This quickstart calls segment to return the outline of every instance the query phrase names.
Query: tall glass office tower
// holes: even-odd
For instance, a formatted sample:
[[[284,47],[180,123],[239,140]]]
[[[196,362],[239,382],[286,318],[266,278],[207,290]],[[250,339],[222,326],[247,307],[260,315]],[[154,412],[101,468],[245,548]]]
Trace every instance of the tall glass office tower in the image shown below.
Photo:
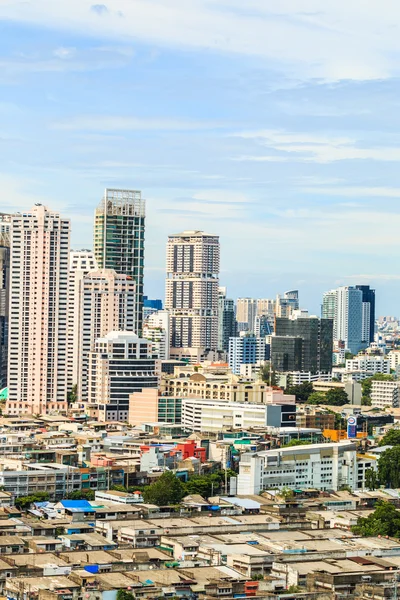
[[[95,212],[94,237],[94,252],[99,268],[113,269],[117,274],[124,274],[132,278],[136,284],[136,304],[135,331],[139,336],[142,330],[143,310],[144,245],[145,233],[145,200],[142,199],[140,191],[116,189],[106,189],[103,198]]]

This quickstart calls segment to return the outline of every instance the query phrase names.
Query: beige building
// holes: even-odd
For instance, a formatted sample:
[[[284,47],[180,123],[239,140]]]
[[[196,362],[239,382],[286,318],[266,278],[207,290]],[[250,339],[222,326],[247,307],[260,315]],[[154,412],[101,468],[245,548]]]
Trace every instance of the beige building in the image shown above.
[[[30,212],[12,216],[11,237],[9,336],[9,354],[8,359],[9,391],[6,412],[12,415],[27,413],[36,414],[45,414],[52,410],[63,411],[67,408],[67,315],[70,222],[58,213],[51,211],[42,205],[35,205]]]
[[[165,308],[170,311],[170,358],[188,357],[191,361],[196,362],[199,355],[203,355],[208,351],[216,351],[218,344],[218,296],[220,260],[220,248],[218,236],[207,234],[201,231],[186,231],[179,234],[169,236],[167,246],[167,271]]]
[[[161,388],[168,396],[198,398],[213,400],[222,400],[228,402],[266,404],[285,404],[295,402],[295,396],[286,394],[280,389],[273,388],[261,381],[248,381],[234,374],[226,367],[219,370],[211,368],[201,369],[202,372],[192,372],[188,370],[176,368],[174,376],[167,376],[162,379]]]
[[[69,270],[68,318],[67,359],[68,377],[67,382],[69,392],[78,381],[79,355],[80,312],[80,290],[83,278],[91,271],[97,270],[97,262],[93,252],[89,250],[82,250],[80,251],[71,251],[70,255]]]
[[[275,313],[275,301],[271,299],[257,299],[257,316],[266,316],[273,317]]]
[[[85,402],[88,398],[88,354],[94,350],[95,341],[113,331],[134,331],[135,321],[135,295],[136,285],[131,277],[124,275],[118,275],[112,269],[102,269],[88,273],[82,280],[79,304],[79,340],[78,353],[79,357],[78,376],[78,399]]]
[[[238,324],[239,329],[251,332],[254,332],[255,320],[256,315],[257,317],[257,309],[258,301],[253,298],[238,298],[236,304],[236,320]]]

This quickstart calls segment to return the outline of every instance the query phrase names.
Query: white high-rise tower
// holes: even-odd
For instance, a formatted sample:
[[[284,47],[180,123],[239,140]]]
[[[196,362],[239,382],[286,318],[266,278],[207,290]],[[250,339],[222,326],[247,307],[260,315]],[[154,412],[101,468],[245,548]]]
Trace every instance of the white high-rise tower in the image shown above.
[[[42,205],[35,205],[29,213],[13,215],[11,223],[10,295],[9,314],[8,399],[6,407],[7,413],[13,415],[26,413],[35,414],[45,414],[53,410],[62,411],[67,409],[67,313],[70,222]]]

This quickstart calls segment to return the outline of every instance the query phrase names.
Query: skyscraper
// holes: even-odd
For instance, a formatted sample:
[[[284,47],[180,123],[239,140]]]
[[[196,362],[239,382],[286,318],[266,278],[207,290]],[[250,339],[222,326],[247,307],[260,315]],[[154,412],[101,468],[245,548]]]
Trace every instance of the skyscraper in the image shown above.
[[[78,354],[79,358],[78,371],[78,399],[85,402],[88,398],[88,365],[89,353],[94,351],[96,340],[106,335],[112,331],[126,331],[133,332],[135,324],[135,282],[126,275],[119,275],[111,269],[103,269],[96,271],[91,271],[82,279],[80,287],[79,314],[79,339]]]
[[[117,274],[123,274],[131,277],[136,282],[136,301],[135,332],[140,335],[142,329],[143,311],[144,242],[145,232],[145,200],[142,199],[140,191],[115,189],[106,189],[103,198],[95,212],[94,239],[94,252],[99,268],[113,269]]]
[[[67,312],[70,221],[41,205],[35,205],[30,212],[13,216],[11,222],[11,246],[9,332],[8,379],[9,394],[6,409],[8,414],[12,415],[25,413],[38,414],[45,414],[52,410],[64,411],[67,407]]]
[[[186,357],[197,361],[199,354],[217,350],[218,342],[218,296],[220,256],[219,236],[207,234],[201,231],[183,231],[185,232],[169,236],[167,246],[167,264],[166,297],[165,307],[170,311],[171,357]]]
[[[362,339],[369,344],[374,341],[375,327],[375,290],[370,288],[370,286],[366,285],[357,285],[355,288],[362,291],[363,315],[363,335]]]
[[[333,318],[333,339],[337,342],[344,341],[345,348],[354,354],[358,353],[365,345],[363,341],[363,292],[359,289],[349,286],[343,286],[325,293],[323,298],[322,315],[325,318]]]
[[[7,386],[8,325],[9,301],[10,267],[10,238],[11,216],[4,214],[0,214],[0,390]]]
[[[292,290],[284,293],[283,298],[279,295],[277,296],[276,303],[275,313],[277,317],[283,318],[287,318],[291,316],[292,312],[299,309],[299,295],[297,290]]]
[[[235,316],[235,309],[234,300],[227,298],[226,287],[219,287],[218,324],[218,350],[228,352],[229,348],[229,338],[237,336],[237,326]]]
[[[251,298],[238,298],[236,304],[236,321],[237,321],[239,330],[243,331],[254,332],[255,320],[257,313],[257,299]]]
[[[94,349],[89,355],[88,398],[90,402],[99,405],[99,420],[104,421],[112,420],[117,421],[127,421],[129,412],[129,395],[135,392],[139,392],[145,388],[158,388],[158,362],[152,357],[151,346],[149,340],[141,339],[132,332],[110,332],[105,336],[96,340]]]
[[[271,359],[273,367],[279,371],[296,371],[309,372],[313,374],[320,373],[328,373],[332,371],[333,333],[333,321],[329,319],[321,319],[317,317],[281,318],[276,317],[275,322],[275,335],[271,337]]]
[[[80,316],[80,291],[83,278],[90,272],[97,269],[97,263],[93,252],[89,250],[83,250],[79,251],[71,251],[69,265],[69,282],[68,305],[68,333],[67,344],[68,348],[67,355],[67,366],[68,370],[67,381],[68,392],[71,392],[73,386],[77,384],[78,380],[79,354]]]

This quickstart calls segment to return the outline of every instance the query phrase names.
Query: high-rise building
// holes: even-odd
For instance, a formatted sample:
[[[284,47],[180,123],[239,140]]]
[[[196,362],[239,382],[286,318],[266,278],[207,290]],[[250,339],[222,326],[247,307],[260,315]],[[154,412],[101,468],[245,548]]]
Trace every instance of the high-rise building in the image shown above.
[[[157,310],[148,317],[144,323],[143,328],[143,337],[151,341],[153,353],[161,360],[169,360],[170,329],[169,314],[167,310]]]
[[[169,236],[167,247],[167,264],[166,297],[165,306],[170,312],[171,357],[193,356],[193,360],[198,360],[199,352],[216,351],[218,344],[218,297],[220,257],[220,249],[218,236],[208,234],[201,231],[186,231],[178,234]]]
[[[96,340],[106,335],[112,331],[127,331],[134,332],[136,311],[135,282],[130,276],[117,273],[110,269],[103,269],[96,271],[91,271],[82,279],[80,287],[79,312],[79,337],[78,354],[79,358],[78,373],[78,401],[86,401],[88,397],[88,365],[89,353],[94,351]]]
[[[366,344],[363,338],[363,292],[359,289],[349,286],[343,286],[325,293],[323,297],[322,316],[325,318],[333,318],[333,338],[335,342],[344,342],[345,348],[356,355]]]
[[[280,318],[286,318],[290,317],[293,311],[299,309],[299,295],[297,290],[292,290],[284,293],[283,298],[279,295],[277,296],[275,310],[275,315]]]
[[[95,212],[94,239],[94,252],[99,268],[113,269],[117,274],[123,274],[132,278],[136,284],[136,301],[135,332],[140,334],[142,329],[143,307],[144,246],[145,232],[145,201],[141,196],[141,191],[114,189],[106,189],[103,198]]]
[[[8,337],[8,332],[9,296],[10,274],[10,239],[11,215],[0,214],[0,390],[7,386]]]
[[[241,331],[246,331],[252,333],[254,332],[255,320],[257,313],[257,299],[251,298],[238,298],[236,304],[236,319],[238,326]]]
[[[62,411],[67,409],[67,312],[70,224],[69,220],[62,218],[59,213],[51,211],[42,205],[35,205],[30,212],[14,215],[11,221],[11,247],[9,323],[8,391],[7,413],[12,415],[25,413],[38,414],[45,414],[53,410]]]
[[[271,299],[257,299],[257,308],[256,310],[257,316],[266,316],[272,318],[274,317],[275,313],[275,301]]]
[[[255,365],[265,361],[266,359],[267,347],[265,339],[255,337],[254,335],[246,335],[229,339],[229,367],[235,375],[239,375],[241,370],[241,365],[251,364]]]
[[[78,380],[79,358],[80,317],[80,291],[83,278],[91,271],[97,270],[97,263],[93,252],[89,250],[70,251],[69,274],[68,313],[67,366],[68,370],[67,381],[68,393],[72,390],[73,386],[77,384]]]
[[[114,331],[96,340],[94,350],[89,355],[88,402],[98,405],[99,421],[128,421],[129,409],[129,395],[147,388],[158,388],[159,377],[158,361],[153,358],[150,344],[148,340],[140,339],[134,332]]]
[[[271,338],[271,360],[274,369],[282,372],[295,371],[308,372],[312,374],[321,373],[330,373],[332,369],[333,337],[333,321],[329,319],[321,319],[317,317],[297,318],[290,319],[276,317],[275,322],[275,334]]]
[[[237,336],[237,328],[235,314],[235,305],[233,299],[228,299],[226,289],[225,287],[219,287],[218,308],[218,350],[228,352],[229,348],[229,338]]]
[[[375,327],[375,290],[370,288],[370,286],[366,285],[356,285],[356,289],[361,290],[362,292],[363,313],[362,318],[363,323],[362,328],[363,331],[362,338],[363,341],[367,342],[368,345],[374,341]]]

